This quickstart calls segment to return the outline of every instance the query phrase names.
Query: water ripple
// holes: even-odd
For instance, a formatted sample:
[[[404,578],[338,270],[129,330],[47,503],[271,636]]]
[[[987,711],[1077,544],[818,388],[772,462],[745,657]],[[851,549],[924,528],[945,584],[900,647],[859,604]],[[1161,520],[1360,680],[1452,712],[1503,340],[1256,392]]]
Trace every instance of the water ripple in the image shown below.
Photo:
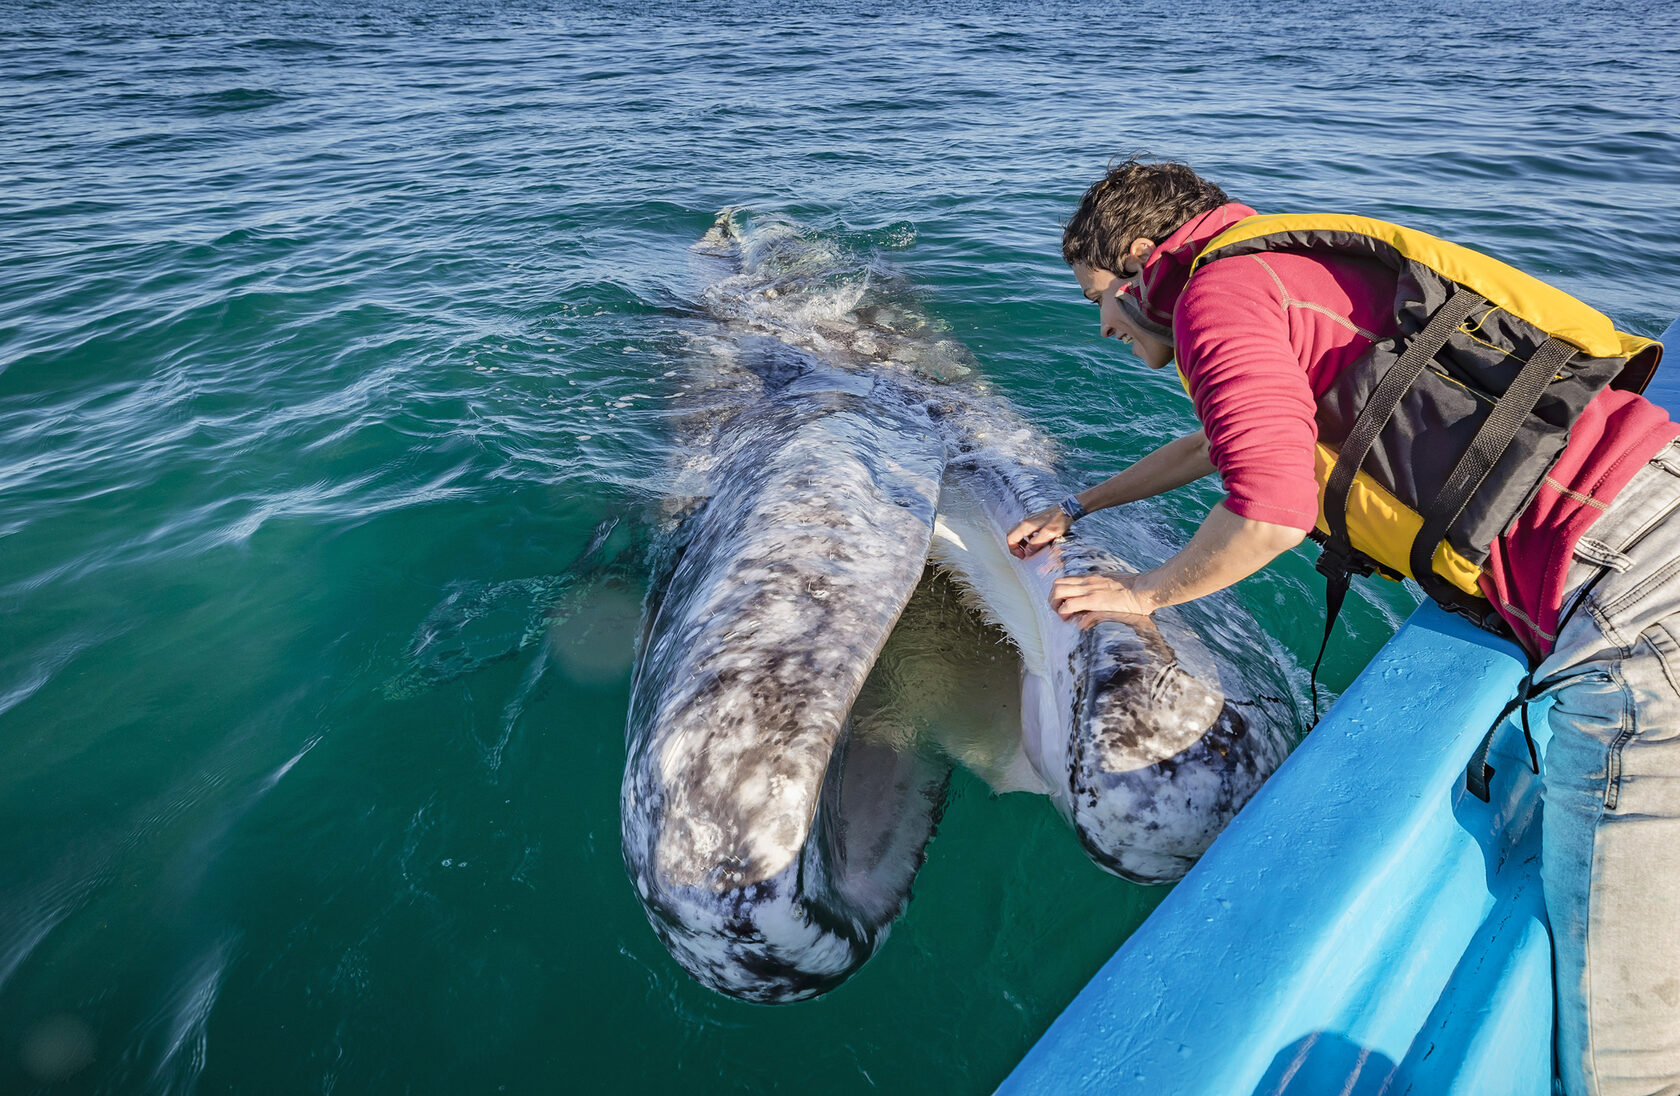
[[[1680,9],[1659,0],[1285,5],[1235,0],[1204,20],[1162,0],[1064,10],[939,1],[886,8],[790,0],[771,13],[714,0],[684,5],[430,0],[84,0],[11,5],[0,52],[0,270],[0,752],[8,825],[0,828],[0,1010],[90,1088],[543,1089],[557,1053],[579,1088],[699,1089],[729,1083],[905,1086],[930,1067],[964,1091],[988,1088],[1150,901],[1091,873],[1054,822],[1006,799],[958,795],[900,937],[846,993],[805,1012],[747,1015],[672,976],[625,888],[615,838],[626,663],[658,532],[701,478],[670,438],[716,406],[693,380],[716,346],[695,302],[710,274],[687,250],[725,205],[786,212],[916,292],[997,386],[1064,444],[1071,476],[1095,480],[1192,422],[1179,386],[1098,339],[1057,252],[1058,224],[1108,155],[1140,147],[1187,159],[1266,210],[1346,209],[1411,222],[1515,261],[1648,333],[1680,312],[1673,212],[1680,189]],[[1316,650],[1316,577],[1302,556],[1241,587],[1299,692],[1298,657]],[[1327,679],[1343,684],[1412,602],[1405,590],[1370,586],[1357,597]],[[1210,484],[1132,512],[1139,555],[1165,552],[1219,496]],[[1016,849],[1017,878],[999,880],[996,849]],[[3,1060],[0,1089],[37,1085]]]

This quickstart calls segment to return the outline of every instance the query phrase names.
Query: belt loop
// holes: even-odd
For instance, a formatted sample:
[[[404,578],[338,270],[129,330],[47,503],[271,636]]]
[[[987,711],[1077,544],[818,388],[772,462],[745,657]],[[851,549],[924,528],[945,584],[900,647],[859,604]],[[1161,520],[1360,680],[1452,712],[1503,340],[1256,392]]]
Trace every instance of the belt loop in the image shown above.
[[[1649,463],[1660,467],[1671,474],[1680,475],[1680,441],[1671,441],[1661,449],[1650,459]]]
[[[1633,561],[1629,556],[1592,537],[1583,535],[1577,540],[1574,550],[1574,555],[1583,561],[1621,573],[1625,573],[1631,568]]]

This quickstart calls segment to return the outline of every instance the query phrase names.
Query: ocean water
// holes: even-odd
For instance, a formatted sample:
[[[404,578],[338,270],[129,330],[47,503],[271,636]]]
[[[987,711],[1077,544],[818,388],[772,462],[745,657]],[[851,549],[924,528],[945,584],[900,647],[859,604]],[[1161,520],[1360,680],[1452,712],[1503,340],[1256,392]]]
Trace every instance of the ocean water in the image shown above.
[[[1096,337],[1095,318],[1058,258],[1059,221],[1112,154],[1141,149],[1186,160],[1262,211],[1338,209],[1403,221],[1496,253],[1653,335],[1680,312],[1680,8],[1665,2],[949,4],[611,4],[426,0],[122,3],[4,1],[0,49],[0,1092],[987,1092],[1162,894],[1101,874],[1045,802],[960,776],[908,911],[876,959],[828,998],[780,1009],[736,1003],[697,986],[667,956],[642,917],[618,852],[618,794],[630,666],[675,454],[662,403],[698,309],[688,250],[724,206],[781,214],[905,281],[1018,409],[1062,444],[1071,482],[1096,480],[1193,423],[1177,384]],[[1299,695],[1321,629],[1319,580],[1302,552],[1237,589]],[[1377,586],[1350,602],[1323,680],[1342,689],[1413,603],[1404,588]],[[1136,510],[1169,539],[1185,536],[1220,493],[1207,483]],[[1653,392],[1680,407],[1680,373]]]

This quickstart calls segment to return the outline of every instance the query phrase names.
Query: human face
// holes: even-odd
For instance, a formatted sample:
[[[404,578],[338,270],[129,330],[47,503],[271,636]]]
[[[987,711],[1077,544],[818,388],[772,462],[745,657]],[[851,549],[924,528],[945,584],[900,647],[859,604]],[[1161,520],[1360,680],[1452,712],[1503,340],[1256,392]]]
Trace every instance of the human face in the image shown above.
[[[1154,369],[1163,368],[1173,360],[1173,350],[1171,345],[1135,325],[1118,303],[1118,295],[1131,280],[1106,269],[1075,264],[1073,270],[1085,297],[1099,306],[1099,327],[1101,338],[1113,337],[1131,345],[1135,354],[1148,367]]]

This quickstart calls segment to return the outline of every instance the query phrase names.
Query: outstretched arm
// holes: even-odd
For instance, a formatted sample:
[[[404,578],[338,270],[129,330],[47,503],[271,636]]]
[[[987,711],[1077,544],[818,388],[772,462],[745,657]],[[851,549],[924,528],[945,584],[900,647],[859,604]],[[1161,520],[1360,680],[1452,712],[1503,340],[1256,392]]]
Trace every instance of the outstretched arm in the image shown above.
[[[1185,602],[1221,590],[1264,567],[1283,552],[1299,544],[1306,534],[1298,528],[1239,517],[1221,503],[1212,509],[1186,547],[1157,567],[1141,574],[1120,576],[1093,575],[1059,578],[1052,587],[1051,605],[1063,619],[1074,620],[1083,628],[1114,615],[1147,614],[1156,609]]]
[[[1199,430],[1165,444],[1109,479],[1075,496],[1088,512],[1152,497],[1185,485],[1214,471],[1205,431]],[[1030,557],[1066,532],[1073,522],[1058,508],[1052,508],[1023,518],[1006,536],[1011,553],[1022,559]]]

